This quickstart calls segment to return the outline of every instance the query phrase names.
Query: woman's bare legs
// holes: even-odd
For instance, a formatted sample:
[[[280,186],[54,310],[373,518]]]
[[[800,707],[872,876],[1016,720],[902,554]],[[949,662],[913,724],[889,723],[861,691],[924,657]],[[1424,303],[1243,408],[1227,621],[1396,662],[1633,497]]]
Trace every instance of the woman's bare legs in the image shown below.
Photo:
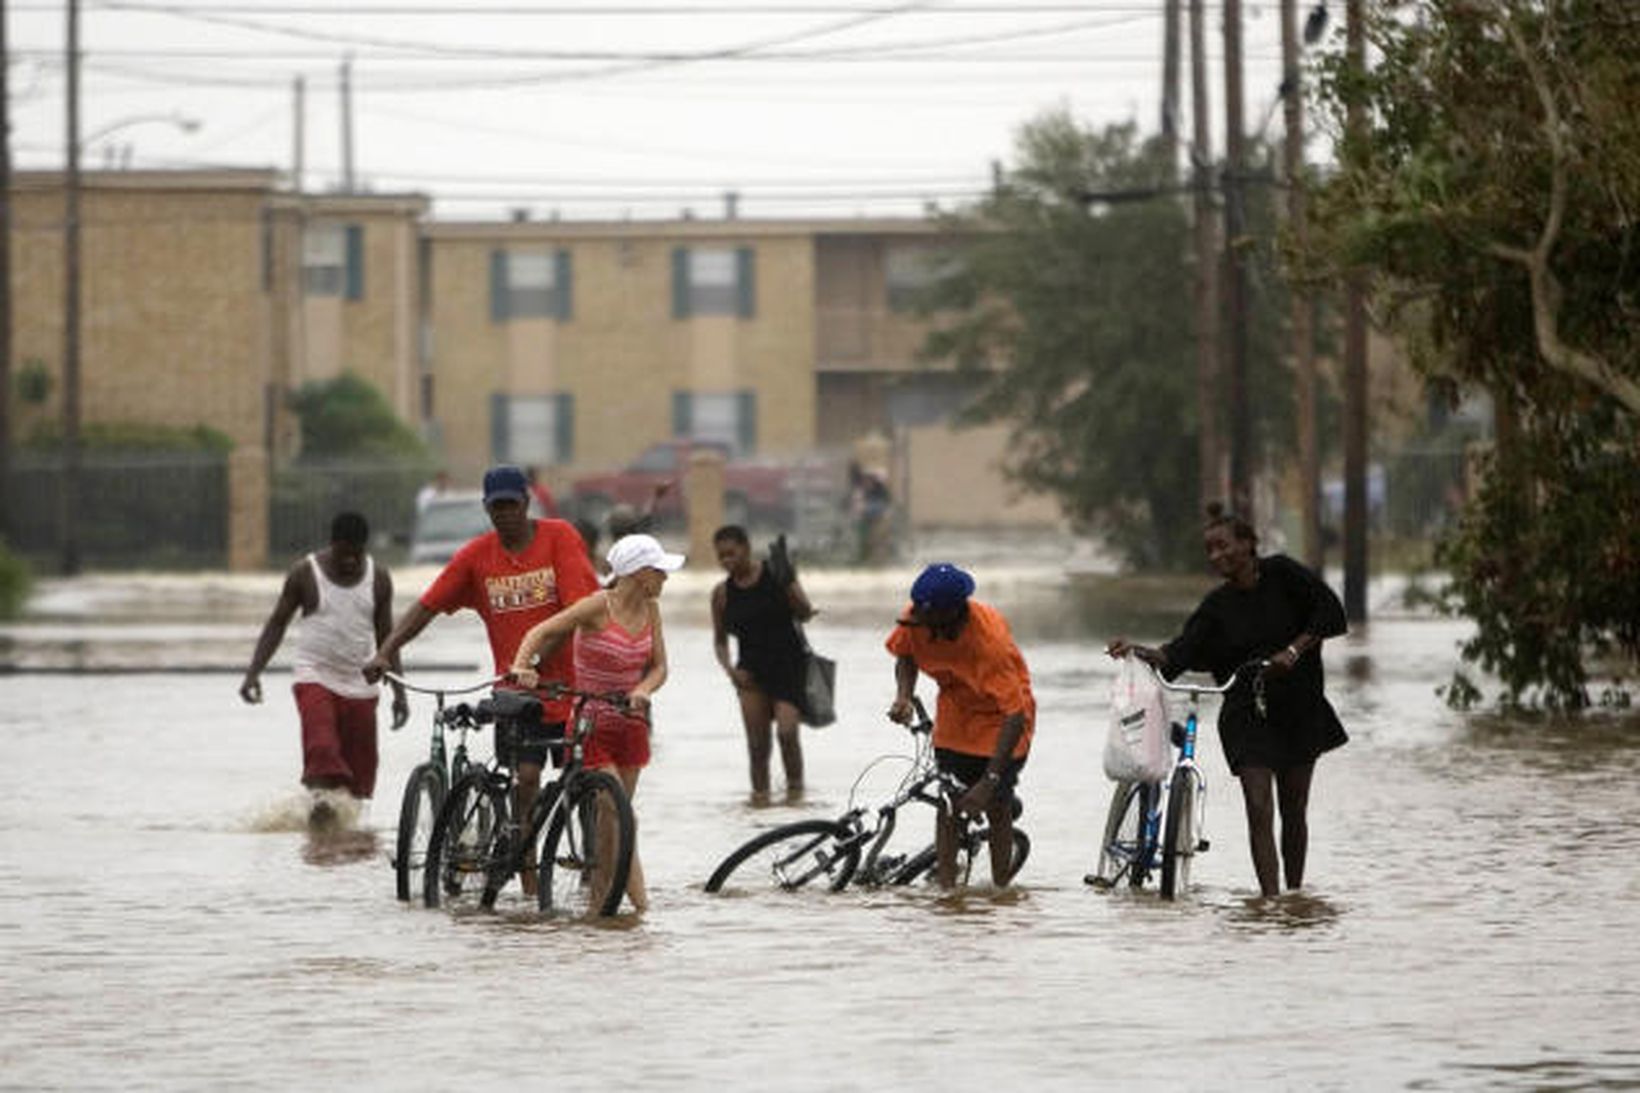
[[[1278,799],[1281,821],[1281,853],[1284,869],[1286,886],[1290,891],[1302,888],[1307,854],[1308,835],[1307,826],[1307,805],[1314,768],[1314,763],[1279,770],[1276,775]]]
[[[760,691],[744,687],[738,693],[748,748],[750,777],[754,802],[762,804],[769,800],[769,765],[771,750],[771,724],[774,714],[770,700]]]
[[[1265,897],[1279,895],[1279,866],[1274,831],[1275,804],[1273,790],[1274,773],[1269,769],[1261,767],[1244,767],[1237,773],[1243,792],[1251,853],[1261,893]]]
[[[773,711],[785,778],[787,800],[801,799],[804,787],[804,764],[800,734],[800,712],[794,704],[783,701],[773,702]]]

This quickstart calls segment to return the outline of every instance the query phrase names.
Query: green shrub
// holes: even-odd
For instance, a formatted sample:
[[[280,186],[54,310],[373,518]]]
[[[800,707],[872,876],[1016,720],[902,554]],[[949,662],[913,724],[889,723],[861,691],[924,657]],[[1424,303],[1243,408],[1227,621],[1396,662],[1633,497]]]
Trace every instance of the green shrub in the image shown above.
[[[22,559],[11,553],[4,543],[0,540],[0,619],[13,619],[21,614],[32,585],[32,576],[28,566]]]

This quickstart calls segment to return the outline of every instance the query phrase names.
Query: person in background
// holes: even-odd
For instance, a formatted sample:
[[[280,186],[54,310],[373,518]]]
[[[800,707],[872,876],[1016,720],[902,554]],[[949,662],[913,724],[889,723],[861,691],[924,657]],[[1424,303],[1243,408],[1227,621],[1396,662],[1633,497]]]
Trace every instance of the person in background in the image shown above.
[[[745,528],[728,524],[714,532],[714,549],[727,578],[714,587],[711,597],[715,656],[737,691],[748,748],[753,801],[759,805],[769,802],[771,723],[778,739],[788,800],[800,800],[805,782],[800,733],[801,707],[806,671],[806,653],[798,625],[816,613],[789,563],[781,567],[754,558]],[[731,662],[728,637],[736,638],[737,658]]]
[[[639,776],[651,759],[649,714],[653,695],[666,681],[668,670],[659,599],[668,574],[684,564],[684,555],[666,552],[654,537],[637,533],[614,542],[606,556],[610,567],[607,590],[589,596],[531,629],[519,643],[511,674],[525,687],[535,687],[539,677],[534,665],[537,654],[546,657],[572,637],[576,685],[592,692],[622,692],[628,697],[624,707],[596,701],[588,703],[595,723],[586,743],[585,761],[587,768],[611,770],[618,776],[629,799],[634,799]],[[626,896],[640,913],[648,907],[647,889],[635,842]]]
[[[965,789],[953,803],[942,799],[936,819],[937,881],[946,888],[955,883],[957,814],[984,813],[989,822],[992,881],[998,888],[1007,885],[1013,872],[1013,800],[1020,771],[1027,760],[1034,732],[1035,704],[1026,663],[1000,611],[970,597],[976,586],[970,574],[947,562],[926,566],[911,586],[909,611],[897,623],[885,645],[895,659],[896,696],[887,715],[898,723],[909,724],[914,714],[912,700],[919,672],[931,676],[939,687],[932,740],[938,769],[953,776]]]
[[[332,519],[329,545],[304,557],[289,569],[280,594],[262,630],[238,692],[251,705],[262,702],[261,675],[282,641],[290,621],[301,612],[293,665],[293,691],[301,723],[303,754],[302,783],[313,790],[342,790],[358,801],[372,797],[378,767],[377,720],[378,687],[359,674],[387,636],[391,625],[392,585],[390,573],[366,552],[370,528],[362,515],[345,511]],[[403,688],[394,684],[392,727],[398,730],[408,719],[408,706]],[[335,820],[334,807],[321,796],[315,798],[309,820],[317,827]]]
[[[433,479],[425,484],[418,490],[415,501],[417,513],[424,511],[431,501],[447,492],[449,488],[449,474],[441,468],[436,473]]]
[[[531,465],[526,471],[529,493],[540,516],[548,518],[560,518],[560,513],[552,494],[541,478],[537,467]]]
[[[1308,846],[1307,809],[1315,761],[1323,753],[1347,742],[1347,734],[1324,693],[1321,641],[1346,632],[1346,618],[1338,597],[1313,571],[1285,555],[1258,556],[1256,532],[1245,519],[1210,505],[1203,535],[1208,561],[1225,581],[1202,600],[1177,638],[1156,649],[1117,638],[1106,649],[1111,657],[1137,656],[1169,678],[1188,670],[1210,671],[1221,683],[1245,663],[1263,660],[1263,710],[1261,714],[1252,681],[1238,682],[1222,702],[1217,726],[1225,757],[1242,788],[1252,858],[1262,896],[1278,896],[1283,866],[1287,889],[1302,887]],[[1278,803],[1282,820],[1279,859],[1273,821]]]
[[[654,511],[659,501],[674,485],[674,480],[665,480],[654,485],[649,497],[641,509],[626,503],[618,503],[610,509],[607,519],[609,536],[612,542],[631,534],[650,533],[654,530],[655,520]]]
[[[587,557],[584,541],[570,523],[557,519],[533,519],[528,514],[529,495],[527,475],[517,466],[501,465],[488,469],[483,478],[483,501],[493,529],[470,540],[449,561],[418,600],[411,605],[362,671],[374,683],[391,667],[394,657],[438,615],[470,608],[485,622],[496,676],[509,674],[521,639],[530,629],[598,589],[598,580]],[[541,695],[545,723],[525,730],[516,761],[517,816],[528,815],[538,789],[550,739],[561,738],[570,700]],[[543,679],[573,682],[573,662],[567,648],[547,659],[540,668]],[[535,870],[527,867],[520,878],[526,892],[534,891]],[[502,687],[517,686],[504,680]]]

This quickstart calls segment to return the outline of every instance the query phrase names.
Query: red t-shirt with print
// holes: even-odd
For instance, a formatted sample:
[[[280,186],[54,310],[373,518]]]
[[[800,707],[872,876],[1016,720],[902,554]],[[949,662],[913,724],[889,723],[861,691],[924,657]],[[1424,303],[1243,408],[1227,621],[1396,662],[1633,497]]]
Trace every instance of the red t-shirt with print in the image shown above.
[[[535,533],[529,545],[516,555],[506,550],[495,530],[480,536],[460,548],[419,600],[428,610],[448,614],[465,607],[477,611],[486,625],[497,675],[509,671],[522,639],[531,628],[600,587],[586,552],[584,541],[572,525],[562,520],[534,520]],[[573,642],[565,640],[539,667],[541,680],[573,682]],[[544,703],[548,721],[565,721],[571,712],[569,699]]]

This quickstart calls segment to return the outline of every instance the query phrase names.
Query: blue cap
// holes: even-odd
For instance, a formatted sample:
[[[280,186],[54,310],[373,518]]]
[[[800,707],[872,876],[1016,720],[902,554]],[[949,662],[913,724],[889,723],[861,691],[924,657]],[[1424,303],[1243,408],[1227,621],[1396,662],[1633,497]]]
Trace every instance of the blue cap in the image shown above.
[[[974,590],[975,582],[967,572],[949,563],[935,563],[926,567],[913,583],[910,596],[915,608],[937,610],[959,606],[965,602]]]
[[[528,481],[524,473],[519,467],[511,465],[500,465],[489,469],[485,474],[483,481],[483,495],[484,504],[488,505],[495,501],[506,500],[525,502],[528,497]]]

